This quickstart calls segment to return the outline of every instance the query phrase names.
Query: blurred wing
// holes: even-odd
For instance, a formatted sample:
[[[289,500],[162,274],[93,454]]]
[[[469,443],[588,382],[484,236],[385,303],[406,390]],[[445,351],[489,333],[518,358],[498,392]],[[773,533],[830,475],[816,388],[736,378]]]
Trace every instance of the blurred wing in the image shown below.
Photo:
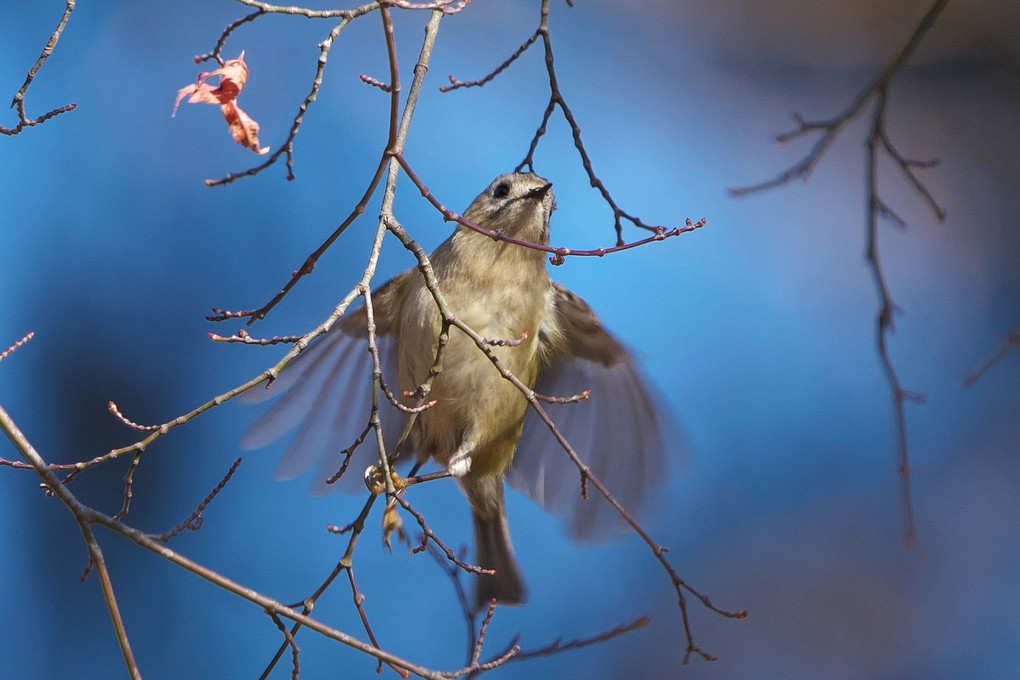
[[[666,472],[666,446],[664,433],[668,428],[625,349],[608,334],[585,302],[565,288],[555,283],[549,328],[540,330],[539,340],[548,360],[534,388],[540,395],[565,398],[591,389],[590,398],[573,404],[542,404],[559,430],[591,470],[630,513],[635,516],[645,503],[647,491],[663,482]],[[511,485],[555,513],[567,516],[571,534],[579,539],[594,539],[605,535],[612,528],[626,526],[614,508],[591,486],[587,502],[581,497],[580,472],[536,413],[529,410],[514,461],[506,476]]]
[[[242,437],[240,444],[244,449],[256,449],[270,445],[297,428],[274,471],[276,479],[287,480],[298,477],[317,464],[311,490],[318,494],[338,489],[350,492],[363,488],[362,473],[379,457],[374,435],[370,433],[354,453],[344,477],[332,486],[324,482],[339,470],[344,458],[341,452],[352,445],[369,423],[372,398],[372,357],[368,350],[365,312],[363,308],[342,320],[292,361],[268,388],[251,390],[242,398],[246,401],[276,400],[271,407],[252,424]],[[397,383],[397,353],[392,321],[394,279],[373,295],[377,332],[377,340],[384,381],[395,391]],[[380,413],[387,450],[395,446],[402,424],[401,414],[380,394]]]

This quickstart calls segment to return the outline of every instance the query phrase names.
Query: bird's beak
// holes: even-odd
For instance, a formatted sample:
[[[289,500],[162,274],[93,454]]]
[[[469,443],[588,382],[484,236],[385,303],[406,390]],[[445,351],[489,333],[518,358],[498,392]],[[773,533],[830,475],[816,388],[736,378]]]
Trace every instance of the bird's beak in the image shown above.
[[[552,183],[546,183],[544,186],[534,189],[527,194],[527,198],[533,198],[538,200],[542,200],[552,187]]]

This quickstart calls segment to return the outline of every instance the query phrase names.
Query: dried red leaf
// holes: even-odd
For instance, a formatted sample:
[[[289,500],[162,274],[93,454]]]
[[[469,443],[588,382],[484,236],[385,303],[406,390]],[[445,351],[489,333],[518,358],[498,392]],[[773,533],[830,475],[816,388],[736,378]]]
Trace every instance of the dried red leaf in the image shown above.
[[[243,50],[238,58],[226,62],[222,67],[211,72],[199,74],[197,82],[180,89],[176,98],[172,115],[175,115],[181,100],[188,96],[188,103],[196,103],[219,104],[235,141],[259,154],[266,154],[271,147],[260,147],[258,137],[260,126],[237,105],[236,99],[246,83],[248,71]],[[219,83],[217,87],[212,86],[206,81],[213,76],[219,76]]]

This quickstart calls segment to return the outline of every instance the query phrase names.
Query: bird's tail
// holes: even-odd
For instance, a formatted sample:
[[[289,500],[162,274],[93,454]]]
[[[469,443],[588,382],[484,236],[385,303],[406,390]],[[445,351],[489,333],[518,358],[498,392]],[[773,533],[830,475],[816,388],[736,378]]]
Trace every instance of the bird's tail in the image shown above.
[[[515,557],[510,538],[504,502],[500,493],[497,511],[487,517],[474,508],[473,515],[477,560],[477,565],[485,569],[493,569],[495,574],[479,574],[476,583],[476,609],[487,608],[493,598],[503,604],[521,604],[525,598],[525,589]]]

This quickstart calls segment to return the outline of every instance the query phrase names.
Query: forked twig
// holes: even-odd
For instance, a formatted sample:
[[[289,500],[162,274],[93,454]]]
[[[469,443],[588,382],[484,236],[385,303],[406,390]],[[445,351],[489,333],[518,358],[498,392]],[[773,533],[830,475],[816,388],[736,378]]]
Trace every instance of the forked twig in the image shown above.
[[[905,158],[891,142],[885,124],[885,117],[891,81],[912,55],[918,44],[931,28],[949,0],[934,0],[927,11],[881,71],[857,95],[844,111],[832,119],[810,122],[796,114],[797,129],[777,136],[777,141],[784,142],[816,132],[822,134],[801,161],[771,179],[754,185],[729,189],[734,196],[740,196],[781,186],[796,178],[807,180],[813,169],[845,126],[859,116],[871,101],[874,107],[867,143],[866,167],[867,217],[867,259],[880,300],[876,321],[876,343],[880,361],[892,394],[902,506],[902,536],[906,545],[913,545],[917,539],[910,480],[911,476],[904,405],[906,401],[923,402],[923,395],[906,389],[902,386],[889,352],[888,337],[894,330],[894,316],[900,310],[892,298],[879,254],[878,223],[880,217],[887,217],[903,228],[907,223],[880,197],[877,168],[880,150],[886,152],[939,221],[945,220],[945,212],[925,185],[915,173],[915,169],[935,167],[937,161],[918,161]]]
[[[29,69],[24,83],[14,96],[10,108],[15,108],[18,115],[18,122],[12,129],[0,125],[0,133],[7,136],[18,134],[25,128],[41,124],[58,115],[76,109],[76,104],[68,104],[54,109],[35,118],[29,118],[25,112],[25,97],[39,70],[52,54],[58,42],[75,7],[76,0],[65,0],[65,9],[56,27],[35,63]]]
[[[554,265],[561,265],[568,256],[587,257],[602,257],[694,231],[706,225],[704,218],[695,223],[687,219],[684,227],[677,227],[667,230],[665,226],[648,227],[655,235],[627,243],[620,241],[613,247],[588,250],[580,250],[539,244],[510,237],[500,232],[480,226],[449,209],[436,198],[415,172],[402,153],[393,156],[412,182],[419,190],[423,197],[437,209],[447,221],[453,221],[494,240],[550,253],[549,262]]]
[[[694,643],[688,618],[686,592],[694,596],[708,609],[729,618],[740,619],[746,616],[745,611],[729,612],[716,607],[709,598],[684,581],[665,557],[667,549],[656,542],[616,499],[609,490],[591,471],[559,430],[541,404],[535,393],[505,366],[485,339],[459,318],[452,314],[440,289],[430,261],[422,246],[414,240],[391,214],[383,213],[387,227],[416,258],[427,289],[431,294],[442,319],[468,336],[493,364],[500,375],[518,388],[570,458],[578,468],[583,488],[590,482],[650,548],[658,561],[669,576],[677,596],[687,643],[686,663],[692,654],[696,654],[709,661],[716,658],[703,651]]]
[[[428,540],[432,541],[445,555],[447,559],[465,571],[478,575],[485,574],[489,575],[496,574],[494,570],[481,567],[464,561],[457,557],[456,553],[439,538],[428,526],[423,515],[412,507],[402,494],[393,493],[389,496],[400,504],[403,509],[413,515],[424,533],[424,540],[421,545],[413,549],[413,553],[420,553],[426,549]]]
[[[599,191],[603,199],[613,211],[617,247],[623,249],[625,242],[622,233],[622,220],[626,220],[639,228],[660,234],[677,235],[664,227],[650,225],[619,207],[600,178],[594,172],[593,165],[581,138],[581,129],[559,88],[548,21],[550,8],[550,0],[542,0],[540,24],[534,33],[507,59],[494,70],[479,80],[471,81],[461,81],[449,75],[451,85],[439,88],[443,93],[460,88],[481,86],[495,78],[513,63],[541,36],[543,44],[546,68],[550,91],[550,98],[540,124],[531,140],[527,154],[515,170],[519,172],[524,169],[534,172],[534,156],[541,139],[545,134],[552,115],[558,107],[571,130],[572,137],[591,186]],[[554,263],[559,265],[566,254],[584,254],[576,251],[560,253]],[[695,224],[699,226],[705,224],[702,220]],[[688,227],[692,224],[688,219]]]
[[[110,410],[123,424],[149,434],[136,443],[78,463],[51,466],[40,457],[0,407],[0,425],[22,453],[26,462],[10,466],[36,470],[51,494],[57,496],[74,514],[89,550],[89,569],[98,575],[130,675],[139,677],[100,548],[91,528],[99,524],[208,581],[261,607],[285,637],[276,658],[268,665],[266,675],[289,648],[294,678],[300,673],[297,633],[303,626],[369,654],[407,678],[411,672],[427,678],[455,678],[489,670],[509,661],[519,651],[516,645],[492,660],[481,663],[482,648],[496,605],[492,603],[472,647],[469,665],[457,671],[443,672],[426,669],[380,649],[366,615],[352,567],[353,552],[375,498],[369,498],[357,519],[347,529],[350,536],[346,552],[317,590],[301,603],[302,611],[283,605],[192,561],[168,548],[165,543],[183,531],[200,528],[204,509],[227,484],[239,464],[240,458],[186,521],[160,536],[151,536],[124,524],[133,497],[133,476],[148,445],[171,430],[259,384],[272,382],[283,368],[315,338],[328,330],[359,295],[364,295],[369,322],[369,344],[375,368],[371,423],[348,450],[340,474],[347,466],[352,451],[374,431],[389,495],[415,516],[426,535],[456,566],[478,573],[492,573],[461,561],[431,532],[422,517],[393,488],[378,412],[378,391],[397,402],[383,381],[371,317],[371,282],[384,232],[402,229],[392,216],[393,197],[400,169],[418,180],[403,156],[404,141],[427,67],[441,14],[452,14],[463,10],[470,0],[437,0],[433,2],[386,0],[349,10],[319,11],[272,5],[254,0],[239,0],[256,10],[226,27],[210,53],[195,58],[218,60],[227,38],[240,27],[272,12],[341,20],[320,46],[319,65],[309,94],[301,104],[287,140],[265,164],[206,184],[223,184],[261,171],[286,153],[289,179],[293,179],[293,143],[307,108],[317,95],[330,47],[351,19],[379,10],[385,32],[391,79],[383,89],[390,95],[389,135],[376,172],[362,198],[347,218],[291,278],[279,293],[260,309],[240,312],[214,309],[214,320],[246,318],[249,324],[264,317],[302,277],[312,272],[319,258],[357,217],[361,216],[387,173],[377,237],[362,281],[325,322],[306,335],[256,340],[242,330],[230,337],[210,335],[216,341],[263,345],[293,342],[294,348],[279,362],[259,376],[164,424],[146,426],[128,420],[111,401]],[[494,76],[542,35],[552,94],[550,106],[559,106],[571,127],[588,176],[614,210],[617,232],[617,246],[583,252],[520,242],[523,247],[538,247],[549,252],[555,265],[572,255],[602,256],[697,229],[704,221],[669,230],[661,226],[649,226],[618,208],[593,172],[575,120],[559,92],[552,60],[552,47],[547,25],[549,1],[543,0],[541,28]],[[527,389],[501,364],[491,347],[511,346],[521,341],[485,339],[444,311],[441,338],[454,326],[471,337],[503,376],[522,390],[580,468],[583,486],[591,480],[652,547],[669,572],[680,597],[689,650],[704,654],[692,644],[683,591],[696,595],[711,608],[709,601],[685,584],[662,557],[666,549],[654,543],[626,513],[583,464],[545,414],[539,402],[565,403],[586,398],[590,392],[566,397],[546,397]],[[66,485],[84,470],[124,455],[133,456],[125,478],[124,502],[119,513],[111,518],[81,504]],[[413,81],[400,115],[401,92],[390,7],[432,11]],[[341,572],[347,572],[355,602],[371,643],[364,642],[309,617],[316,601]],[[424,401],[441,366],[444,343],[440,341],[431,373],[412,395],[420,405],[405,408],[411,419],[431,403]],[[592,644],[637,627],[636,622],[585,641],[553,642],[545,653]],[[26,121],[20,99],[48,54],[45,50],[16,99],[23,125],[37,124],[74,106],[56,110],[32,121]],[[621,234],[621,217],[654,233],[648,238],[625,244]],[[445,215],[469,228],[481,228],[442,208],[419,180],[414,183]],[[533,167],[533,156],[548,120],[548,113],[521,167]],[[52,49],[75,2],[69,0],[67,12],[47,48]],[[444,472],[412,478],[416,483],[449,475]],[[56,478],[54,470],[71,470],[63,480]],[[1,360],[28,338],[0,354]],[[290,630],[282,623],[285,618],[294,622]],[[419,258],[425,272],[428,262]]]

